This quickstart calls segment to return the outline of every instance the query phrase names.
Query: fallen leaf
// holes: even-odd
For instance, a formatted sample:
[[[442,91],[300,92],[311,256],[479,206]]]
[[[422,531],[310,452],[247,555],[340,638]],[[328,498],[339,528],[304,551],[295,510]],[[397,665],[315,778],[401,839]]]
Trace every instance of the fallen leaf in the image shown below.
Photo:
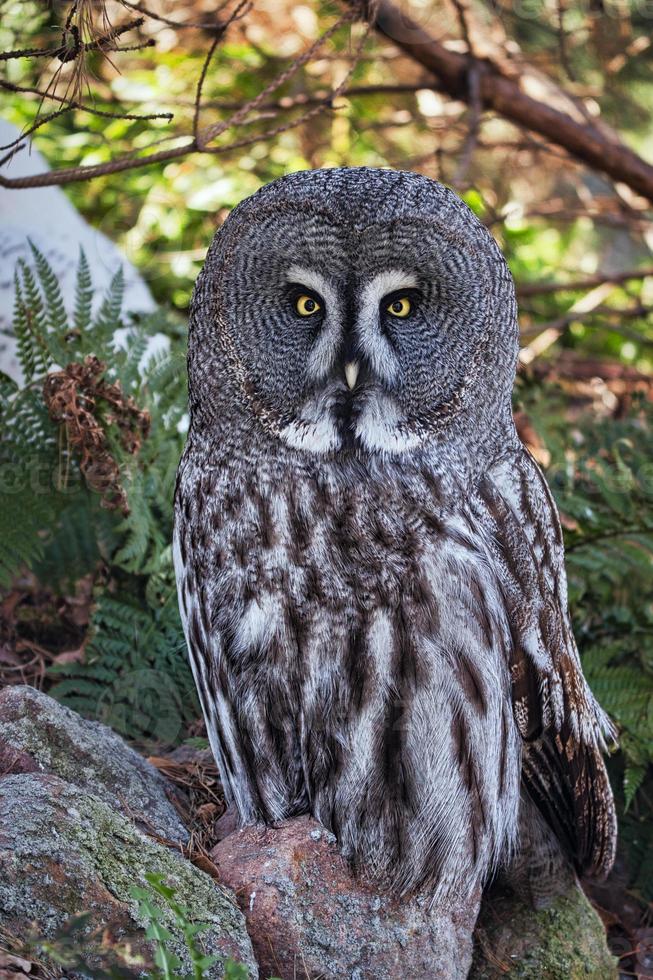
[[[62,652],[53,657],[53,663],[62,664],[68,664],[78,662],[83,662],[85,658],[85,645],[83,644],[76,649]]]

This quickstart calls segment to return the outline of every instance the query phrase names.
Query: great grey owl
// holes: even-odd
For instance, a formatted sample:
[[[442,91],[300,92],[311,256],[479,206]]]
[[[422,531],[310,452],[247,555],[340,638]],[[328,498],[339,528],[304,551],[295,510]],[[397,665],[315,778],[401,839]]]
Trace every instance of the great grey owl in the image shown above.
[[[510,407],[519,339],[512,279],[496,243],[467,207],[448,189],[421,175],[369,168],[305,171],[276,180],[237,206],[213,239],[192,303],[189,349],[190,431],[178,474],[174,551],[181,609],[197,688],[226,793],[244,825],[311,813],[334,834],[353,865],[400,893],[427,889],[435,898],[466,893],[515,856],[519,835],[534,838],[533,821],[561,844],[579,869],[605,873],[613,861],[616,818],[602,754],[610,726],[583,677],[568,615],[562,539],[556,509],[544,477],[516,435]]]

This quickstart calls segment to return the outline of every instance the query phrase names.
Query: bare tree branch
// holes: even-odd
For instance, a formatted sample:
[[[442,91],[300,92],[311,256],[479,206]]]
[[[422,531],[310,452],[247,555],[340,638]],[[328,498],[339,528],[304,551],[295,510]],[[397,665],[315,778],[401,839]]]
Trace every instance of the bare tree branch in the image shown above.
[[[588,123],[579,123],[568,115],[526,94],[520,86],[520,80],[501,73],[492,62],[486,59],[478,59],[484,68],[480,84],[480,96],[483,107],[492,109],[520,126],[544,136],[593,168],[624,184],[653,203],[653,167],[624,144],[607,138],[598,128]],[[442,89],[455,98],[466,101],[470,99],[468,80],[469,56],[450,50],[430,35],[389,0],[379,0],[375,25],[378,31],[397,45],[404,53],[431,72],[439,81]]]
[[[451,184],[458,189],[464,185],[467,173],[477,146],[479,137],[482,113],[482,105],[480,95],[480,80],[482,65],[479,61],[470,59],[468,76],[469,82],[470,117],[467,135],[464,141],[458,165]]]
[[[199,29],[211,34],[215,33],[222,34],[225,28],[224,23],[214,21],[179,21],[171,19],[153,11],[144,4],[131,2],[128,0],[121,0],[122,5],[143,14],[149,19],[157,21],[178,30],[181,29]],[[213,11],[214,15],[218,13],[228,5],[229,0],[224,0]]]
[[[217,146],[208,145],[226,131],[261,120],[259,115],[252,118],[252,114],[263,105],[268,97],[312,58],[319,49],[338,29],[360,18],[360,7],[349,7],[335,23],[254,97],[238,107],[228,118],[203,130],[199,128],[202,86],[217,44],[227,25],[223,23],[220,36],[214,39],[203,66],[196,93],[194,123],[194,135],[178,146],[136,156],[130,155],[100,164],[66,168],[18,178],[8,178],[0,175],[0,186],[15,189],[66,184],[143,167],[183,157],[195,152],[222,154],[270,139],[300,125],[331,106],[333,100],[345,90],[362,52],[363,46],[371,28],[367,27],[358,44],[349,70],[339,85],[297,118],[285,121],[275,127]],[[229,24],[240,17],[250,6],[249,0],[241,0],[228,19]],[[17,150],[13,149],[10,155],[0,164],[5,163]]]
[[[619,273],[611,274],[599,274],[580,280],[574,280],[567,282],[541,282],[517,284],[516,289],[518,297],[522,298],[565,291],[583,291],[605,283],[619,284],[629,280],[642,279],[653,275],[653,266],[639,269],[627,270]]]
[[[125,111],[115,112],[99,109],[81,102],[71,101],[52,92],[46,92],[34,87],[23,86],[12,83],[4,79],[0,79],[0,88],[13,92],[39,96],[42,100],[49,99],[62,104],[71,109],[110,119],[133,120],[147,121],[157,119],[173,120],[174,116],[173,112],[142,113],[130,113]],[[22,133],[19,141],[24,139],[32,130]]]
[[[203,129],[199,128],[199,116],[202,106],[202,87],[215,49],[227,26],[223,23],[220,35],[214,39],[203,65],[196,92],[193,126],[194,135],[178,146],[152,152],[139,156],[130,155],[100,164],[77,167],[69,167],[24,177],[11,178],[0,176],[0,186],[17,189],[65,184],[135,169],[180,158],[198,152],[217,154],[225,153],[271,139],[300,125],[331,106],[334,99],[346,89],[371,28],[368,23],[354,52],[349,70],[339,85],[313,104],[307,111],[293,119],[287,120],[270,129],[234,140],[221,146],[209,146],[211,142],[228,130],[260,121],[264,116],[251,114],[264,105],[270,94],[286,82],[342,27],[360,18],[360,8],[351,7],[324,33],[253,98],[242,104],[226,119]],[[229,17],[230,24],[251,7],[249,0],[241,0]],[[20,147],[15,147],[0,163],[6,163]],[[55,114],[67,111],[68,100],[60,99],[67,104]]]

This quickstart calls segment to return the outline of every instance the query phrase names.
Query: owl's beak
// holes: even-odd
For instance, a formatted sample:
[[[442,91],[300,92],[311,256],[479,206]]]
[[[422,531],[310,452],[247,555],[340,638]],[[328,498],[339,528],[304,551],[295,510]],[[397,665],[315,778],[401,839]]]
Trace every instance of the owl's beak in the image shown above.
[[[347,384],[349,389],[352,390],[356,383],[359,372],[359,362],[349,362],[345,364],[344,371]]]

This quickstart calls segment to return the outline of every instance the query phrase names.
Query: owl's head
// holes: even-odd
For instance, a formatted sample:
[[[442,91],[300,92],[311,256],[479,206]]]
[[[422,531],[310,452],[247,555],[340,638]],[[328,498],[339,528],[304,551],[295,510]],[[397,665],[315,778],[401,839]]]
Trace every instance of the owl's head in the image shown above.
[[[317,455],[344,452],[395,454],[411,452],[444,436],[453,426],[481,424],[481,417],[493,426],[508,413],[518,347],[513,282],[496,244],[474,215],[453,193],[436,182],[416,174],[369,168],[349,168],[300,172],[273,182],[239,205],[215,236],[193,298],[189,357],[191,414],[219,422],[225,391],[268,433],[296,450]]]

